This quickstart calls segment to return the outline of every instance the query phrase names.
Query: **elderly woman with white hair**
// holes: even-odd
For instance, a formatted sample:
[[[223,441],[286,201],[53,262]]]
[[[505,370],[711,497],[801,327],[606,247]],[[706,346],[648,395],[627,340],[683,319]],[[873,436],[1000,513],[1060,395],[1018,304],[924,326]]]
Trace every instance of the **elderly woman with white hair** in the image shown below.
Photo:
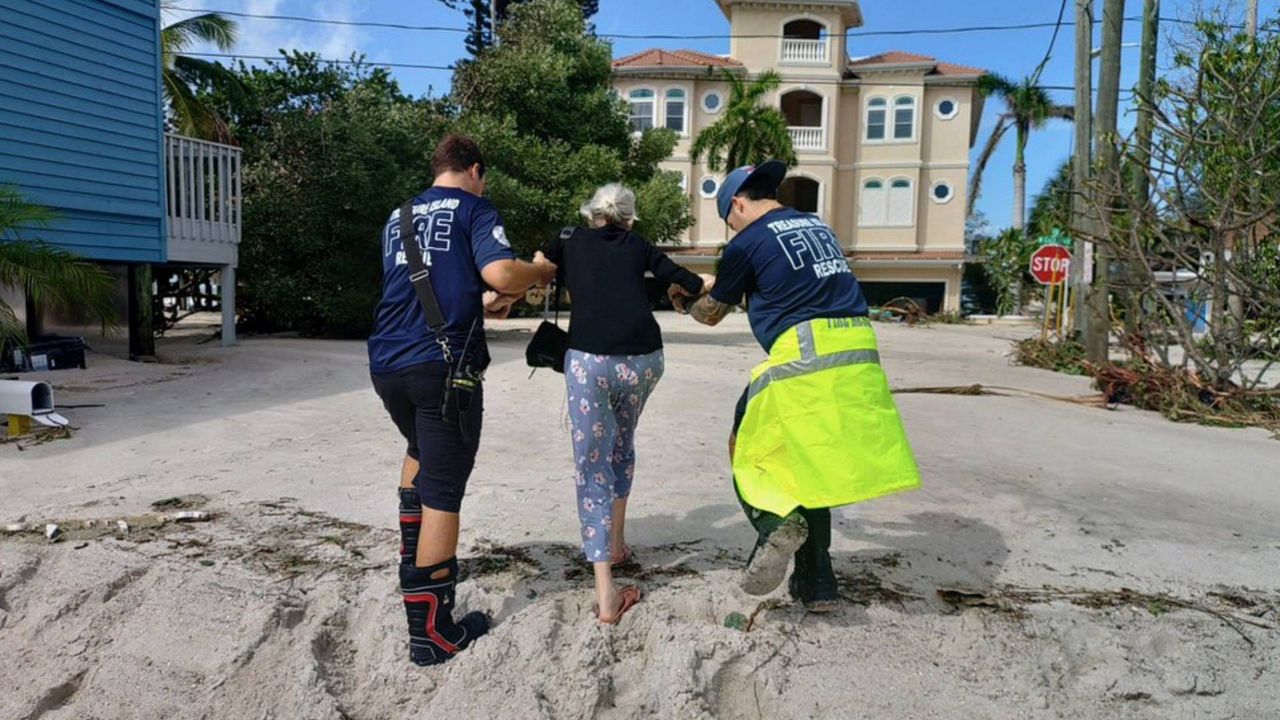
[[[681,267],[631,229],[637,219],[634,193],[618,183],[602,186],[580,210],[590,227],[565,230],[544,248],[545,258],[558,266],[558,282],[569,291],[573,304],[565,366],[583,552],[595,571],[598,620],[612,625],[641,598],[638,586],[617,587],[613,581],[612,566],[632,559],[624,534],[626,505],[635,471],[635,431],[647,399],[664,373],[661,330],[653,315],[646,287],[646,273],[651,273],[661,284],[677,286],[692,296],[709,291],[714,278],[700,276]]]

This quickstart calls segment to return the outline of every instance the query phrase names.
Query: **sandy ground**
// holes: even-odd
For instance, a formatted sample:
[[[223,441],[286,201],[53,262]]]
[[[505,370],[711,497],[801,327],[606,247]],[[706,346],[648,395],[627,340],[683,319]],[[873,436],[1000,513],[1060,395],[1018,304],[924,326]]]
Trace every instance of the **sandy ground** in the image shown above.
[[[485,440],[464,511],[462,605],[495,614],[494,632],[447,666],[423,670],[409,666],[395,579],[394,491],[402,445],[369,386],[362,343],[249,338],[231,350],[183,339],[161,343],[165,364],[139,366],[95,354],[91,369],[50,375],[77,430],[69,440],[0,444],[0,521],[109,520],[51,545],[39,533],[0,537],[0,718],[1004,718],[1280,718],[1280,489],[1280,443],[1263,432],[1178,425],[1146,412],[1101,410],[1038,397],[898,396],[925,478],[924,490],[839,511],[833,553],[848,604],[833,616],[808,615],[778,595],[761,604],[734,584],[752,536],[731,495],[723,446],[733,403],[759,353],[740,315],[711,330],[667,316],[668,371],[640,427],[638,472],[628,531],[642,564],[630,574],[647,595],[617,628],[602,628],[590,615],[589,573],[579,560],[561,377],[542,370],[530,380],[521,358],[530,323],[506,322],[491,333],[497,360],[489,375]],[[896,387],[989,384],[1065,396],[1088,394],[1087,381],[1009,365],[1005,353],[1017,327],[879,327],[887,369]],[[150,526],[135,516],[128,534],[115,531],[114,519],[186,508],[212,512],[211,522]],[[724,626],[734,612],[754,617],[748,632]]]

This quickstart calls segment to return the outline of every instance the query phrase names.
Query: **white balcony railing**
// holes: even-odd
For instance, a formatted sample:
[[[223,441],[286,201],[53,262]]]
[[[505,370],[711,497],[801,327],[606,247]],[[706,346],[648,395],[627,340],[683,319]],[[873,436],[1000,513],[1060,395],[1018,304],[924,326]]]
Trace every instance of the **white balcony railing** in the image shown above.
[[[786,62],[824,64],[828,62],[828,39],[807,39],[785,38],[782,41],[782,50],[781,61]]]
[[[168,238],[168,257],[171,262],[227,265],[236,266],[241,233],[241,150],[235,147],[166,133],[165,144]]]
[[[824,127],[788,127],[791,136],[794,149],[801,151],[825,150],[825,136]]]

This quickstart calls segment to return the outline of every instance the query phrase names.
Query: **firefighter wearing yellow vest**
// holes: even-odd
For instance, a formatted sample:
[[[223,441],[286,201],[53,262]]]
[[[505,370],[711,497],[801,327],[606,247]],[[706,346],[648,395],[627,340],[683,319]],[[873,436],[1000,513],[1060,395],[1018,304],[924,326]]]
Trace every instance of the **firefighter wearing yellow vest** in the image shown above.
[[[690,300],[673,288],[677,307],[705,325],[714,325],[745,300],[753,334],[770,356],[751,372],[750,384],[739,401],[730,446],[737,495],[759,536],[741,584],[745,592],[765,595],[781,585],[793,555],[796,565],[789,584],[791,596],[812,611],[830,611],[838,606],[837,584],[830,557],[831,509],[920,486],[918,470],[883,372],[865,298],[832,230],[820,218],[785,207],[777,201],[778,188],[787,173],[783,162],[770,161],[759,166],[739,168],[727,176],[717,196],[719,214],[736,234],[726,248],[709,295]]]

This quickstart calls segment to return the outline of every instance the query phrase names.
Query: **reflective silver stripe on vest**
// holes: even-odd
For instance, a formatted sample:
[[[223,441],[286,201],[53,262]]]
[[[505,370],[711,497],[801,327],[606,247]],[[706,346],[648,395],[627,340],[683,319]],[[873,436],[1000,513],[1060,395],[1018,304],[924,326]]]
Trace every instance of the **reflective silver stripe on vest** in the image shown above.
[[[773,367],[750,383],[748,395],[748,403],[762,392],[772,382],[801,376],[835,368],[860,364],[879,364],[880,358],[878,350],[856,350],[839,352],[804,360],[797,361]]]
[[[798,347],[800,353],[801,361],[816,360],[817,356],[814,333],[812,325],[812,321],[800,323],[796,328]]]

